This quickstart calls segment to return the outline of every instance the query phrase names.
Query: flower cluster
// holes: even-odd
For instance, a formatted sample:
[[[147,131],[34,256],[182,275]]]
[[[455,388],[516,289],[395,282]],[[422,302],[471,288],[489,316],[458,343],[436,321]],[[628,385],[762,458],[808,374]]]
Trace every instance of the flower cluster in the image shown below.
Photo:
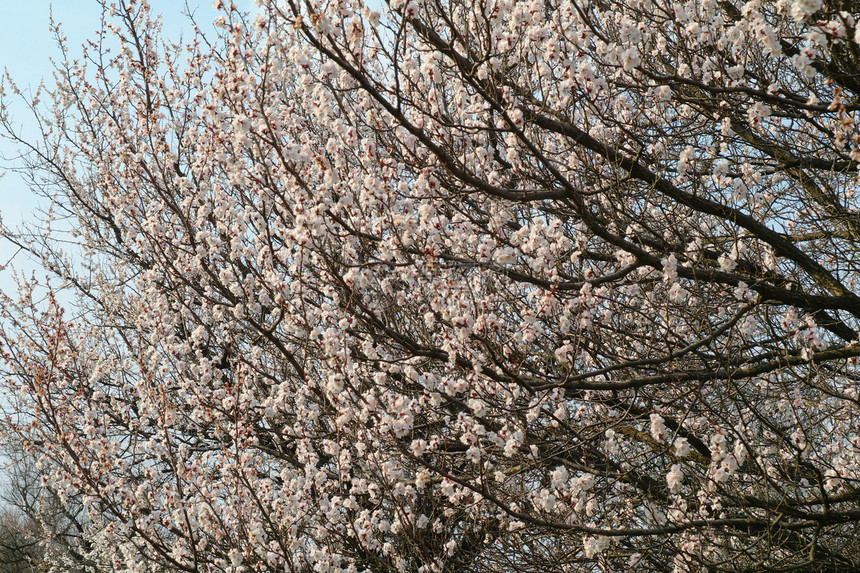
[[[223,1],[215,30],[180,45],[162,44],[146,2],[127,0],[106,21],[121,49],[61,64],[52,114],[28,164],[66,230],[4,234],[34,254],[58,280],[22,279],[19,296],[2,296],[0,340],[9,402],[23,414],[3,421],[5,437],[19,439],[41,458],[47,487],[87,508],[85,560],[107,571],[352,571],[675,570],[842,568],[855,557],[860,458],[856,383],[860,310],[857,288],[858,55],[855,17],[822,0],[721,2],[495,0],[464,2],[260,1],[253,15]]]

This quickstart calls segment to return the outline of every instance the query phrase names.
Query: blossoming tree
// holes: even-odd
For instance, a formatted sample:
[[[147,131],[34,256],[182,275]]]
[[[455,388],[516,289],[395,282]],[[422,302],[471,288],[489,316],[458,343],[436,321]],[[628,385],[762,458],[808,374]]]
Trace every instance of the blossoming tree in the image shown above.
[[[860,440],[858,246],[860,51],[856,4],[834,0],[725,1],[603,0],[393,0],[385,6],[353,0],[263,1],[252,15],[225,4],[214,34],[198,33],[184,45],[162,42],[145,2],[121,0],[106,9],[105,35],[59,66],[52,110],[40,116],[44,140],[29,144],[27,171],[52,202],[48,224],[30,233],[4,231],[57,277],[47,284],[22,279],[20,293],[2,302],[5,379],[20,416],[6,418],[5,428],[42,456],[46,485],[88,507],[89,559],[121,571],[727,571],[860,569]]]

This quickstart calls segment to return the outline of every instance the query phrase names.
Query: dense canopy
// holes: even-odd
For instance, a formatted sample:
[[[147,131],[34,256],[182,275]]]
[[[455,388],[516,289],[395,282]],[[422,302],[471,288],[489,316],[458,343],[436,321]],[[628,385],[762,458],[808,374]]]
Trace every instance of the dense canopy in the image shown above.
[[[393,0],[386,5],[356,0],[265,0],[249,13],[224,2],[215,29],[178,44],[164,40],[144,1],[120,0],[107,8],[103,32],[80,57],[67,50],[47,112],[38,110],[44,138],[28,145],[26,172],[52,203],[47,222],[4,235],[37,256],[54,280],[22,279],[20,292],[1,303],[5,380],[17,415],[6,417],[4,431],[41,456],[45,486],[90,510],[80,550],[101,571],[479,572],[860,570],[860,344],[858,169],[860,165],[860,4],[846,0],[688,0]]]

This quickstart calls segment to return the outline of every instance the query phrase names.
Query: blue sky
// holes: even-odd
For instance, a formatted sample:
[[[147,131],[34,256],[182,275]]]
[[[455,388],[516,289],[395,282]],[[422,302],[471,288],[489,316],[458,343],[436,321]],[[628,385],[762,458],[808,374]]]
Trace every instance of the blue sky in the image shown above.
[[[52,86],[52,59],[60,58],[60,52],[49,29],[51,13],[61,27],[73,56],[79,54],[81,45],[99,29],[101,10],[98,0],[0,0],[0,69],[5,69],[20,88],[35,88],[44,78],[45,86]],[[0,215],[7,226],[16,226],[20,221],[30,219],[37,206],[37,201],[20,177],[8,171],[0,180]],[[190,29],[187,18],[183,14],[185,7],[185,0],[149,0],[154,12],[162,14],[165,35],[174,39],[181,33],[188,34]],[[12,117],[24,134],[32,133],[33,122],[26,109],[19,105],[12,105]],[[211,21],[215,14],[210,0],[188,0],[189,6],[197,9],[196,16],[201,23]],[[15,251],[7,244],[0,244],[0,265],[6,262]],[[0,154],[11,157],[17,150],[6,141],[0,140]],[[0,289],[10,289],[11,283],[6,273],[0,272]],[[15,259],[15,266],[29,269],[34,267],[19,257]],[[10,166],[4,160],[0,165],[0,172],[6,171]]]

